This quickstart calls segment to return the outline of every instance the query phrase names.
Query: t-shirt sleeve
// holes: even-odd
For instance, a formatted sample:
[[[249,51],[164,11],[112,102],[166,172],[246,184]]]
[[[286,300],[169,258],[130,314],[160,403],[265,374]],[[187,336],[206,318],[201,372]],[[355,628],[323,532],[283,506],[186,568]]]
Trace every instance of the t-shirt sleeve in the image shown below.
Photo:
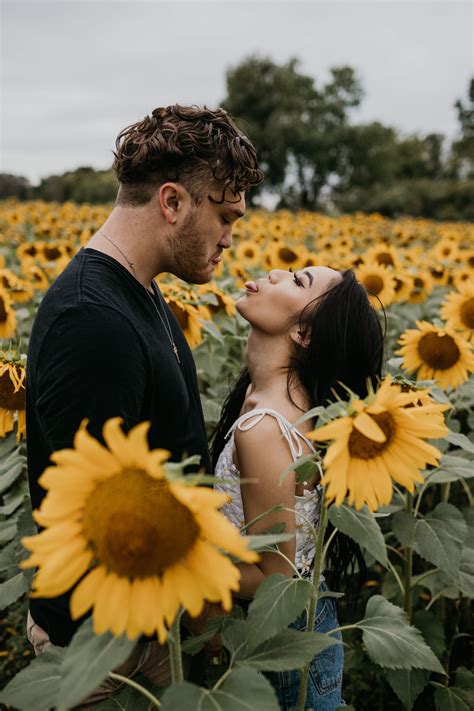
[[[88,431],[103,443],[101,433],[104,422],[111,417],[120,416],[124,421],[123,425],[125,432],[141,421],[141,413],[147,382],[146,355],[137,332],[127,319],[115,309],[88,304],[82,304],[65,311],[51,326],[43,341],[37,362],[35,404],[44,434],[53,450],[72,446],[74,435],[83,419],[89,418]]]

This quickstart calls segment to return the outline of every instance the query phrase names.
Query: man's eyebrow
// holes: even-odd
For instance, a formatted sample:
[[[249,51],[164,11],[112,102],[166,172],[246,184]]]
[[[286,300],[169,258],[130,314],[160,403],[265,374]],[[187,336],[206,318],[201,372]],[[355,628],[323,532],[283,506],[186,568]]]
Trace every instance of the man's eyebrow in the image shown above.
[[[313,283],[313,277],[311,273],[307,271],[304,271],[303,274],[307,276],[309,280],[310,284],[311,287]]]

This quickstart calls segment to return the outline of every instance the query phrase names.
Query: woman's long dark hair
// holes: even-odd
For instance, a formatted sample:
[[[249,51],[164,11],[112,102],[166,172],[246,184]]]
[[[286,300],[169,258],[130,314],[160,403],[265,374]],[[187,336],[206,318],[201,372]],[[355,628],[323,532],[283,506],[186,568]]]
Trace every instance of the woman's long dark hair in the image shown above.
[[[366,290],[357,280],[350,269],[342,272],[342,279],[328,289],[322,296],[308,304],[301,313],[299,329],[307,337],[305,346],[295,344],[293,356],[288,368],[287,386],[289,395],[292,382],[301,383],[309,396],[312,407],[328,404],[338,399],[348,400],[349,395],[341,383],[362,398],[367,397],[367,382],[370,381],[375,389],[381,376],[383,356],[383,332],[376,312],[370,303]],[[331,541],[326,560],[326,577],[331,590],[339,590],[344,586],[349,604],[355,604],[361,588],[366,579],[367,571],[364,557],[360,547],[349,537],[339,531]],[[244,367],[224,404],[220,419],[213,433],[211,450],[213,469],[225,444],[225,435],[239,415],[250,380],[248,370]],[[326,538],[330,536],[334,528],[329,521],[326,531]],[[354,572],[357,563],[358,573]]]

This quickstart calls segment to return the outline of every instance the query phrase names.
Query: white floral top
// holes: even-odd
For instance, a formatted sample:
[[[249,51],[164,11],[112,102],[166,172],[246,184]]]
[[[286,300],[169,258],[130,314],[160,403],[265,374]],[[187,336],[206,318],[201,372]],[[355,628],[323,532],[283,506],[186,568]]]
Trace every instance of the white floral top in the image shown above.
[[[216,490],[222,491],[230,495],[231,501],[222,507],[221,511],[230,521],[240,528],[245,524],[245,520],[240,485],[240,473],[233,462],[234,440],[234,432],[237,427],[241,430],[246,430],[256,425],[267,414],[274,416],[277,420],[281,430],[288,442],[294,461],[303,454],[301,439],[314,451],[312,443],[279,413],[268,408],[259,408],[251,411],[238,418],[227,434],[225,439],[229,438],[220,455],[216,467],[215,474],[216,478],[230,480],[216,482],[214,486]],[[295,494],[296,550],[295,561],[296,567],[302,576],[312,578],[312,570],[311,566],[315,553],[315,546],[307,524],[298,514],[299,512],[312,522],[317,531],[319,521],[322,489],[321,485],[317,485],[313,491],[305,490],[302,496]],[[324,580],[325,575],[321,574],[320,581]]]

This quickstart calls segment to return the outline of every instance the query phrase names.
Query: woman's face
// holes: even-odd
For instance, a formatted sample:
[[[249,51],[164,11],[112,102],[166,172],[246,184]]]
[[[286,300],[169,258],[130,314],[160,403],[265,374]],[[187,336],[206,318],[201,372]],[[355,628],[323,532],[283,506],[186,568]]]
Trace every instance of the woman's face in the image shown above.
[[[238,300],[236,306],[240,314],[253,326],[269,334],[282,334],[287,332],[289,325],[297,323],[300,315],[306,305],[324,294],[332,284],[342,278],[340,272],[327,267],[310,267],[292,272],[276,269],[271,271],[266,277],[252,281],[247,282],[245,295]]]

